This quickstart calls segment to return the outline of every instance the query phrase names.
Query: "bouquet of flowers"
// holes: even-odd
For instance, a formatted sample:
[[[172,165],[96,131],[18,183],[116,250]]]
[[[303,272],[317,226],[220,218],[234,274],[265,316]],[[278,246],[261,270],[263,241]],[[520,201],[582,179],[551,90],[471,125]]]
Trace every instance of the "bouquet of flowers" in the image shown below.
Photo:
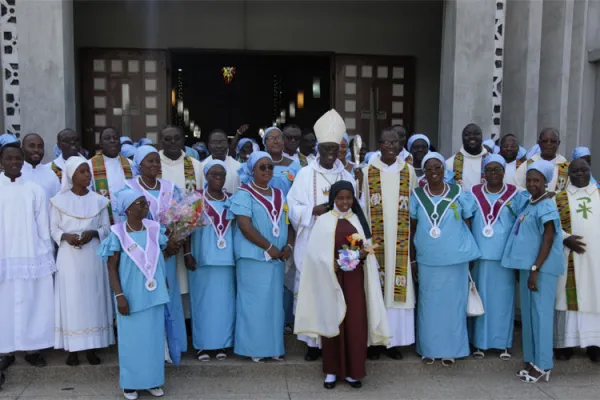
[[[192,234],[192,232],[198,228],[207,224],[204,214],[204,207],[203,198],[199,192],[191,192],[187,194],[178,202],[174,200],[171,206],[159,214],[159,222],[167,227],[168,235],[178,241],[182,241]]]
[[[365,250],[368,254],[372,254],[375,247],[369,245],[365,245],[363,239],[356,233],[346,237],[348,244],[343,245],[341,250],[338,251],[338,256],[337,263],[340,268],[341,269],[346,272],[355,270],[361,261],[360,258],[360,251]]]

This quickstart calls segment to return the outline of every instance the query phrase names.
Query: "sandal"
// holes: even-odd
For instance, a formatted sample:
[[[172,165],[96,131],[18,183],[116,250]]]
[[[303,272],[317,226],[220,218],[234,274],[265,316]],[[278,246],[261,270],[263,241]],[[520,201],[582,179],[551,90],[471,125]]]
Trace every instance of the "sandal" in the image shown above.
[[[527,367],[523,369],[522,369],[515,375],[518,377],[522,377],[530,374],[530,369],[534,369],[533,364],[529,363]]]
[[[265,359],[264,358],[256,357],[252,357],[251,360],[256,363],[265,363]]]
[[[441,360],[442,366],[447,367],[449,367],[455,364],[455,359],[451,358],[444,358]]]
[[[520,377],[520,380],[525,383],[537,383],[540,379],[544,379],[548,383],[550,379],[551,370],[546,371],[542,369],[540,369],[534,365],[533,367],[535,371],[537,371],[540,375],[536,377],[537,376],[532,376],[529,372],[527,375],[523,376]]]
[[[511,360],[512,356],[508,351],[508,349],[505,349],[499,356],[500,359],[504,361],[508,361]]]
[[[474,351],[472,355],[474,359],[483,359],[485,357],[485,353],[480,349],[476,349],[478,350]]]
[[[285,361],[285,358],[282,356],[274,356],[276,357],[272,357],[272,360],[276,361],[281,362]]]
[[[46,360],[45,360],[41,354],[41,353],[37,352],[37,353],[26,354],[25,356],[25,360],[31,365],[39,368],[47,366]]]
[[[422,360],[424,364],[429,365],[433,365],[435,361],[435,359],[427,357],[422,357]]]
[[[196,357],[197,359],[202,362],[206,362],[210,361],[210,356],[207,352],[203,350],[199,350],[198,352],[197,350]]]
[[[221,349],[216,351],[216,359],[219,361],[225,360],[227,358],[227,354],[225,349]]]

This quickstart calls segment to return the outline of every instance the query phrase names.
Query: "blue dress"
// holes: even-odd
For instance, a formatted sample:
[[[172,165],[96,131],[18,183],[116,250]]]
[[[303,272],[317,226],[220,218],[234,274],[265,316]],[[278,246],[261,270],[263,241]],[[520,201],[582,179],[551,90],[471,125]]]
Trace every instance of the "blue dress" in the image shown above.
[[[524,361],[545,370],[552,369],[553,365],[553,331],[555,301],[558,278],[564,273],[564,264],[562,234],[558,209],[553,199],[545,199],[534,205],[527,203],[514,225],[503,254],[501,263],[504,268],[520,270],[519,284],[521,307],[522,333]],[[555,227],[554,240],[549,254],[546,260],[539,270],[537,284],[537,291],[531,291],[528,287],[528,281],[531,269],[535,262],[541,246],[545,223],[551,221]],[[523,196],[528,197],[528,192],[522,192]]]
[[[501,211],[499,217],[493,226],[494,234],[491,238],[485,237],[482,232],[485,226],[480,208],[476,207],[474,217],[472,221],[472,233],[481,252],[481,258],[477,260],[471,274],[482,300],[485,312],[482,316],[469,319],[469,330],[470,342],[475,348],[483,350],[492,349],[507,349],[512,348],[514,325],[515,295],[515,272],[502,267],[500,262],[507,241],[517,216],[523,207],[525,199],[521,194],[517,193]],[[491,194],[483,192],[492,206],[501,194]]]
[[[418,221],[414,239],[418,269],[418,278],[419,282],[417,312],[417,351],[422,357],[435,359],[444,358],[459,358],[468,356],[470,352],[467,329],[467,307],[469,262],[480,257],[480,253],[476,243],[464,220],[472,217],[476,206],[473,194],[466,192],[462,192],[456,202],[456,208],[448,210],[440,223],[441,235],[436,240],[429,235],[430,227],[426,212],[420,205],[413,192],[410,202],[410,217]],[[436,204],[441,200],[441,196],[435,196],[431,199]]]
[[[221,250],[217,246],[218,237],[212,225],[201,227],[192,237],[192,247],[194,254],[199,254],[196,258],[197,266],[196,271],[188,271],[190,295],[190,304],[192,319],[193,343],[194,348],[198,350],[213,350],[229,348],[233,346],[236,295],[235,284],[236,277],[235,272],[234,244],[233,235],[235,221],[228,229],[225,235],[227,247]],[[224,209],[225,201],[216,201],[208,200],[219,214]]]
[[[237,289],[234,352],[239,355],[250,357],[278,357],[284,355],[284,310],[283,303],[284,281],[284,262],[277,260],[266,261],[264,250],[247,240],[236,223],[233,239],[235,243],[234,250],[236,265]],[[287,217],[284,212],[279,221],[280,237],[275,237],[272,232],[272,223],[264,207],[245,190],[239,190],[227,203],[229,219],[234,219],[237,215],[250,217],[254,228],[275,247],[281,249],[287,244]]]
[[[187,352],[187,335],[184,312],[177,273],[177,256],[172,256],[165,260],[166,271],[169,291],[171,301],[167,304],[173,323],[174,331],[182,352]],[[180,190],[175,186],[174,187],[173,199],[179,201],[181,198]],[[160,190],[149,190],[148,192],[155,198],[159,198]],[[150,211],[147,218],[153,220]]]
[[[165,312],[164,307],[169,301],[169,295],[166,283],[165,266],[162,254],[159,256],[155,279],[158,285],[156,290],[149,292],[145,287],[145,277],[133,261],[122,249],[118,237],[112,232],[102,243],[97,255],[106,259],[116,253],[120,253],[119,270],[119,276],[122,289],[129,304],[130,315],[124,316],[117,312],[116,317],[118,329],[118,349],[120,376],[120,385],[121,389],[140,390],[155,388],[163,385],[165,378],[164,364],[165,356]],[[129,233],[132,239],[141,247],[146,247],[147,231]],[[162,228],[159,237],[159,244],[162,250],[166,247],[167,239]]]

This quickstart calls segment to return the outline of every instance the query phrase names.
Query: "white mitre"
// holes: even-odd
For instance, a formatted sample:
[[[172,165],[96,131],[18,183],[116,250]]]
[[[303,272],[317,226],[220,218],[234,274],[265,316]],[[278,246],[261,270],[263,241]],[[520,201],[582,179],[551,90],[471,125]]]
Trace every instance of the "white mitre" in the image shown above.
[[[344,121],[340,115],[333,109],[321,116],[314,126],[314,130],[318,143],[334,143],[338,144],[342,141],[346,128]]]

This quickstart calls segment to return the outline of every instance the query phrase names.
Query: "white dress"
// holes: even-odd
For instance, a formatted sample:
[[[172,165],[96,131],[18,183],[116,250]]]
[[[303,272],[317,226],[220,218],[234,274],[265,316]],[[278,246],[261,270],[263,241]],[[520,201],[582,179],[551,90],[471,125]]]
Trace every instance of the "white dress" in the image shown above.
[[[59,246],[57,257],[57,272],[55,280],[55,348],[73,352],[106,347],[115,343],[113,327],[113,314],[107,266],[97,254],[100,243],[110,232],[110,226],[108,214],[108,199],[94,192],[79,197],[70,190],[59,194],[52,199],[50,215],[52,237]],[[80,248],[76,248],[60,239],[65,232],[79,234],[88,230],[96,230],[100,236]]]

